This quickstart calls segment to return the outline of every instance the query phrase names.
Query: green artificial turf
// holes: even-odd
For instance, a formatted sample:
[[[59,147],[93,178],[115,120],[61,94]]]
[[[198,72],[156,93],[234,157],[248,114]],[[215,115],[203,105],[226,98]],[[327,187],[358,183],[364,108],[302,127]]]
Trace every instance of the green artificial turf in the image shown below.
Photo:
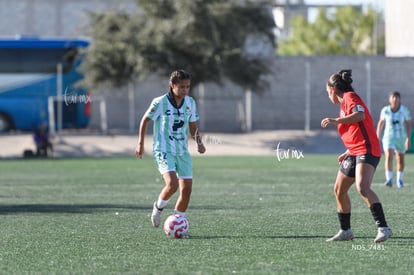
[[[412,263],[414,256],[413,202],[414,188],[414,155],[406,155],[406,186],[402,189],[382,187],[384,172],[382,159],[374,179],[373,188],[382,200],[387,220],[395,235],[383,244],[373,244],[376,228],[369,210],[353,187],[350,191],[353,208],[351,223],[355,236],[354,241],[328,243],[324,241],[339,230],[333,193],[333,184],[337,170],[336,155],[304,155],[299,158],[255,157],[222,157],[200,156],[194,157],[194,183],[190,206],[187,213],[192,238],[188,239],[169,239],[160,228],[153,228],[150,221],[151,206],[164,184],[151,157],[146,157],[142,160],[130,158],[9,160],[0,161],[0,274],[7,274],[355,274],[413,274]],[[163,212],[163,219],[172,213],[177,194]]]

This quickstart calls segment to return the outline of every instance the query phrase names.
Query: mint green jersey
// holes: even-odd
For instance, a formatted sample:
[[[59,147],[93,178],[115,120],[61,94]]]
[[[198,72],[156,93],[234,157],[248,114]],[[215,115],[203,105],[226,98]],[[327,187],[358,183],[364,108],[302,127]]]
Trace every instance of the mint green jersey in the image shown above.
[[[153,121],[153,151],[166,153],[170,153],[173,155],[182,155],[189,151],[188,150],[189,122],[194,122],[200,120],[197,112],[195,100],[191,96],[186,96],[183,100],[181,106],[175,107],[168,93],[164,95],[153,99],[153,100],[145,115]]]
[[[391,107],[389,105],[382,108],[380,115],[380,120],[384,120],[385,124],[383,138],[386,139],[403,139],[407,138],[407,134],[405,122],[411,120],[410,112],[406,106],[400,104],[400,108],[396,112],[392,112]]]

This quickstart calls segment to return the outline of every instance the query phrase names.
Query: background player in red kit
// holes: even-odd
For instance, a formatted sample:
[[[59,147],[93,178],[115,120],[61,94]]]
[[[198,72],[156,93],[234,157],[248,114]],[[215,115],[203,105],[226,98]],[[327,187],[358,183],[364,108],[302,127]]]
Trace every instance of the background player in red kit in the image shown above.
[[[368,109],[363,101],[355,92],[352,86],[352,70],[343,70],[338,73],[331,75],[326,84],[326,89],[329,97],[333,104],[340,104],[340,116],[336,118],[323,118],[320,125],[324,128],[331,124],[337,126],[339,134],[347,150],[342,154],[338,158],[340,165],[335,184],[334,189],[338,210],[338,217],[341,228],[338,233],[326,241],[352,240],[354,237],[350,224],[351,208],[351,202],[348,193],[349,188],[355,183],[358,192],[370,209],[378,229],[377,235],[373,242],[379,243],[387,240],[392,234],[392,230],[387,224],[381,203],[376,193],[370,188],[376,168],[380,160],[381,153],[380,144],[376,132],[373,121]]]

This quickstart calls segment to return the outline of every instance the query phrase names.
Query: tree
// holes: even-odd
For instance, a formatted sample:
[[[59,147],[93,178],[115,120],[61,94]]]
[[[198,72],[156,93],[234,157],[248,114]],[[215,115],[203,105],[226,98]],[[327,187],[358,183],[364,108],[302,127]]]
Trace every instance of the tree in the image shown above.
[[[335,13],[328,13],[327,8],[319,8],[318,15],[313,23],[308,22],[302,17],[297,17],[292,20],[291,24],[292,36],[278,45],[278,53],[284,55],[312,55],[335,54],[343,54],[347,55],[354,54],[360,54],[371,55],[379,53],[376,45],[383,45],[383,43],[375,41],[372,36],[376,22],[380,16],[371,7],[364,13],[358,9],[352,6],[346,6],[342,7],[336,7]]]
[[[93,42],[87,53],[82,69],[86,76],[84,83],[89,85],[96,86],[106,82],[119,86],[124,85],[133,78],[144,79],[150,74],[157,73],[168,75],[173,69],[184,68],[193,74],[192,86],[205,82],[222,83],[223,79],[227,78],[244,88],[259,91],[263,90],[266,86],[262,76],[270,71],[268,64],[263,58],[250,54],[246,49],[246,42],[248,38],[255,37],[262,43],[274,46],[274,38],[273,33],[274,23],[272,15],[266,1],[259,1],[247,0],[243,1],[233,0],[226,1],[216,0],[181,0],[177,1],[163,0],[139,0],[140,13],[132,15],[115,13],[91,14],[91,19],[90,29]]]
[[[134,31],[128,15],[114,12],[109,12],[105,14],[96,14],[90,13],[91,22],[88,30],[92,34],[93,42],[87,50],[87,54],[82,65],[81,69],[84,73],[85,77],[81,84],[93,87],[108,83],[118,87],[124,85],[130,81],[135,76],[136,57],[135,57],[137,41],[137,37],[130,34]]]
[[[132,34],[137,32],[134,24],[130,24],[131,19],[129,15],[115,12],[109,12],[105,14],[90,14],[91,22],[89,28],[93,41],[88,49],[84,61],[81,66],[81,70],[84,74],[84,79],[77,84],[94,88],[108,83],[116,87],[128,85],[129,111],[129,126],[131,134],[134,130],[135,124],[134,85],[134,81],[137,76],[136,65],[138,61],[136,55],[139,42],[138,37]]]

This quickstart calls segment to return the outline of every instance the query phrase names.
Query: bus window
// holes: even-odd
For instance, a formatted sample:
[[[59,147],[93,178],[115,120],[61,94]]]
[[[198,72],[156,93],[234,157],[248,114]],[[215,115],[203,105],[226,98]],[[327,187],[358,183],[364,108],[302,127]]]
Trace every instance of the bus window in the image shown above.
[[[90,102],[82,102],[74,100],[87,94],[86,90],[73,86],[76,82],[83,78],[82,74],[77,70],[82,61],[82,48],[87,48],[90,42],[85,39],[58,39],[26,38],[0,38],[0,133],[11,129],[32,131],[40,125],[47,125],[49,121],[48,112],[48,98],[57,95],[57,65],[62,64],[62,90],[66,93],[62,96],[70,95],[72,100],[53,104],[56,110],[58,104],[62,104],[63,128],[83,128],[88,126],[90,118]]]

